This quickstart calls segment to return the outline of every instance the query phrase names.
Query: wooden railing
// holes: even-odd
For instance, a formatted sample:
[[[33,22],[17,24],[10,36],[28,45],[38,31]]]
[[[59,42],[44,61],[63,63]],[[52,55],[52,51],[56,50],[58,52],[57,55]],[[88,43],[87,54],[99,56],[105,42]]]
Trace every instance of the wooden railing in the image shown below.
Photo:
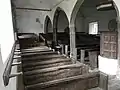
[[[13,63],[14,58],[14,54],[16,47],[16,43],[18,42],[15,42],[12,48],[10,56],[9,56],[7,64],[3,74],[3,78],[4,84],[6,87],[9,83],[9,79],[16,76],[20,75],[22,73],[11,74],[11,72],[12,66],[17,65],[18,65],[18,63],[14,64]],[[20,63],[19,62],[19,64],[20,64]]]

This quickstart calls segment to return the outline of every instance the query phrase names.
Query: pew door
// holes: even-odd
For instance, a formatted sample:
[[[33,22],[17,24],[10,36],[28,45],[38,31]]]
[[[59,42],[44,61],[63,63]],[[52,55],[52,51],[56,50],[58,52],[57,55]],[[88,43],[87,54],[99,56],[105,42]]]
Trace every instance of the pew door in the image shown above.
[[[104,31],[102,32],[101,33],[101,40],[100,45],[101,43],[101,48],[100,52],[101,56],[113,59],[116,59],[117,58],[117,54],[118,50],[117,52],[118,46],[118,33],[114,31]]]

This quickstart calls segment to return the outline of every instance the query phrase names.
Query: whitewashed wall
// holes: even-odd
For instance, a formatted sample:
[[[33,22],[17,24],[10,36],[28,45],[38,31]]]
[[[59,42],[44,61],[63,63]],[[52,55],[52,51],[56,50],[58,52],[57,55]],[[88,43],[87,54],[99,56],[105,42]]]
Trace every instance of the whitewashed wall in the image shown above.
[[[117,18],[117,14],[116,11],[96,11],[96,9],[94,8],[85,8],[81,10],[83,11],[82,14],[86,17],[81,17],[80,12],[79,10],[76,20],[76,28],[77,32],[87,32],[88,34],[89,30],[89,23],[92,22],[97,21],[99,25],[99,31],[108,31],[108,24],[111,19],[116,19]]]
[[[69,27],[69,22],[67,17],[64,12],[61,11],[58,18],[58,24],[57,29],[58,27],[58,32],[64,32],[64,29],[67,27]]]
[[[68,19],[70,23],[70,19],[72,11],[77,1],[78,0],[66,0],[62,2],[58,5],[56,7],[52,8],[52,11],[48,12],[50,11],[46,12],[38,12],[34,11],[36,12],[33,12],[29,11],[31,12],[18,11],[18,27],[20,28],[19,31],[20,32],[24,32],[22,33],[27,32],[36,32],[34,33],[44,32],[44,25],[45,17],[48,15],[50,17],[51,21],[53,21],[54,15],[55,12],[57,7],[58,7],[62,8],[65,12],[68,18]],[[78,18],[76,22],[77,25],[76,28],[77,31],[85,31],[87,32],[85,29],[89,27],[87,26],[86,25],[84,30],[84,27],[81,20],[83,20],[83,18]],[[28,2],[27,0],[26,3],[22,6],[27,7],[31,7],[35,8],[37,7],[38,9],[39,5],[36,3],[38,3],[37,0],[36,0],[33,2],[34,4],[32,5],[32,1],[29,2],[31,4],[29,5],[27,4]],[[35,18],[38,17],[39,17],[41,22],[41,24],[35,22]],[[120,7],[119,3],[120,1],[118,0],[114,0],[116,4],[118,7],[118,8]],[[92,21],[90,20],[95,18],[89,17],[88,17],[88,21],[87,19],[86,22]],[[21,18],[26,18],[27,16],[28,15],[30,16],[25,20],[24,20]],[[19,6],[23,4],[21,3],[19,4],[17,5]],[[21,13],[23,14],[19,16],[19,13]],[[44,4],[43,6],[45,6]],[[104,28],[104,25],[103,26]]]
[[[89,32],[89,23],[92,22],[97,21],[99,25],[99,31],[109,31],[108,26],[109,21],[113,19],[116,19],[117,18],[116,11],[110,11],[104,12],[100,11],[102,12],[97,12],[92,15],[91,16],[86,18],[85,21],[85,31]]]
[[[62,2],[58,5],[53,8],[53,5],[52,7],[52,11],[47,11],[43,12],[41,11],[36,11],[32,12],[34,11],[29,11],[17,10],[17,27],[19,28],[19,32],[26,33],[32,32],[33,34],[33,32],[36,33],[40,33],[44,32],[44,22],[47,15],[49,16],[53,24],[54,14],[56,10],[58,6],[59,7],[64,10],[68,18],[68,19],[70,23],[70,18],[73,8],[76,3],[77,0],[66,0]],[[30,2],[26,1],[27,2],[23,5],[21,4],[23,3],[18,2],[16,3],[21,3],[16,5],[20,6],[29,7],[35,8],[37,7],[38,9],[39,7],[39,5],[34,3],[38,3],[37,0],[35,0],[33,3],[35,4],[33,5],[32,4],[31,2],[33,1],[30,0]],[[39,18],[41,23],[41,24],[36,22],[35,19],[38,18]],[[35,7],[32,7],[36,5],[38,6]],[[30,3],[30,5],[26,4],[29,3]],[[44,4],[43,6],[45,6]]]
[[[2,2],[1,0],[0,7],[0,12],[1,10],[0,17],[0,90],[16,90],[16,85],[14,84],[16,84],[15,80],[16,82],[15,78],[14,78],[10,80],[10,84],[6,87],[4,86],[2,77],[4,69],[6,66],[7,59],[11,51],[14,41],[13,29],[12,22],[11,9],[10,0],[3,0]],[[12,70],[15,71],[17,70]]]
[[[77,14],[75,21],[76,32],[86,32],[84,28],[85,27],[84,23],[85,25],[84,19],[83,15],[82,17],[80,10]]]
[[[18,32],[23,33],[42,33],[43,31],[43,23],[41,22],[42,18],[42,12],[36,11],[29,11],[17,10],[17,26],[19,30],[18,31]],[[39,18],[40,22],[36,22],[36,18]]]

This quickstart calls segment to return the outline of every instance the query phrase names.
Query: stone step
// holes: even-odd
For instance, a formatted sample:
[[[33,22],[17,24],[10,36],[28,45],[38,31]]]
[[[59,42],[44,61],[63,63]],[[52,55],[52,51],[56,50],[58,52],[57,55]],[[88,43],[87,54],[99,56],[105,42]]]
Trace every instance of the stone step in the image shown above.
[[[97,72],[91,72],[93,73],[88,73],[81,75],[74,76],[65,78],[58,79],[45,82],[33,84],[31,85],[27,85],[25,86],[25,90],[87,90],[93,88],[98,87],[98,83],[99,79],[98,80],[99,76],[99,73]]]

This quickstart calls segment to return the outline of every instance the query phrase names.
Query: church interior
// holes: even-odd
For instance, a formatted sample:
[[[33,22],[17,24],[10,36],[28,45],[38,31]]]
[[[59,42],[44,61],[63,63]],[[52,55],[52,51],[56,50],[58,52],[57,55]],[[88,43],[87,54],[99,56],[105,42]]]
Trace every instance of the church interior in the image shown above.
[[[120,39],[120,35],[119,27],[120,23],[119,18],[120,3],[119,0],[11,0],[5,5],[8,5],[9,15],[7,10],[5,15],[9,16],[10,22],[5,21],[1,27],[4,27],[9,32],[0,32],[0,67],[1,65],[0,74],[0,89],[3,90],[120,90],[120,44],[119,46]],[[8,26],[5,25],[7,22]],[[4,40],[3,36],[6,37]],[[8,20],[8,18],[5,19]]]

